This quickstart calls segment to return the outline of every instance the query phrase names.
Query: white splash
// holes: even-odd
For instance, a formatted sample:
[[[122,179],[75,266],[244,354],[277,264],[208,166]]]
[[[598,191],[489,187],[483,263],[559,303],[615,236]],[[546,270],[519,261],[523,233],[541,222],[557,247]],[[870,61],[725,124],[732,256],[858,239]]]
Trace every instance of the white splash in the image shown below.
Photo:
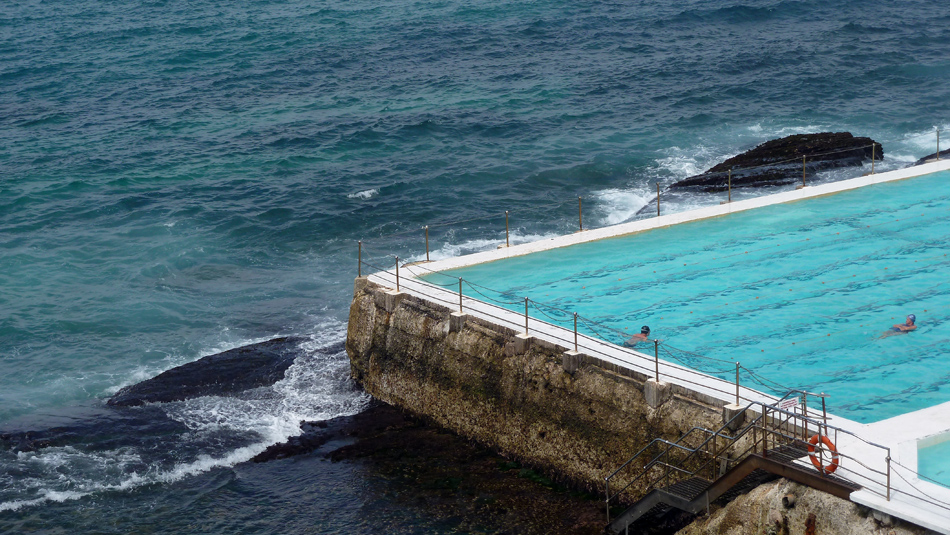
[[[348,194],[346,198],[355,199],[361,199],[365,200],[379,194],[379,189],[375,188],[371,189],[365,190],[359,192]]]
[[[72,500],[104,491],[123,491],[150,484],[172,482],[220,467],[227,467],[248,461],[271,445],[299,434],[301,421],[316,421],[355,414],[363,410],[371,398],[354,387],[349,377],[349,362],[344,350],[328,353],[327,348],[339,343],[345,335],[345,324],[337,320],[324,320],[309,339],[299,344],[302,353],[286,371],[284,379],[271,386],[247,391],[236,397],[210,396],[159,405],[169,417],[185,425],[190,431],[178,437],[169,437],[169,455],[177,455],[173,442],[177,441],[214,445],[217,437],[253,437],[250,444],[245,440],[232,447],[226,445],[183,459],[171,457],[147,462],[136,446],[125,446],[113,450],[89,452],[69,446],[48,448],[4,456],[0,484],[21,497],[0,503],[0,511],[12,511],[49,502]],[[226,343],[221,347],[230,349],[232,344]]]
[[[655,195],[651,195],[646,187],[629,189],[610,189],[592,192],[594,206],[593,211],[598,217],[598,225],[603,226],[618,224],[632,219],[639,210],[655,199]]]

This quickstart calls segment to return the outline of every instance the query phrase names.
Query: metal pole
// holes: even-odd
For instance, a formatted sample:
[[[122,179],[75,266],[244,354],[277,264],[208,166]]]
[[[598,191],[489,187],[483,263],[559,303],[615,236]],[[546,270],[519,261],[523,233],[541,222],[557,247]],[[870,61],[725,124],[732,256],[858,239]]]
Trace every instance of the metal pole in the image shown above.
[[[462,297],[463,299],[462,290],[462,282],[463,278],[459,277],[459,303],[460,307],[459,310],[461,314],[463,311],[462,306]]]
[[[805,187],[806,185],[805,178],[806,180],[806,156],[803,155],[803,175],[802,186]]]
[[[528,297],[525,297],[525,334],[528,334],[528,301],[529,301]]]
[[[361,268],[362,264],[361,257],[362,244],[361,239],[358,243],[358,277],[361,277]]]
[[[730,168],[728,172],[728,202],[732,203],[731,202],[731,173],[732,169]]]
[[[430,261],[429,256],[429,248],[428,229],[428,225],[424,226],[425,232],[426,254],[426,261],[428,262]]]
[[[804,422],[804,439],[807,440],[811,437],[808,436],[808,421],[807,398],[808,394],[803,392],[802,397],[802,409],[804,417],[803,424]]]
[[[940,158],[939,139],[939,129],[936,129],[936,132],[937,148],[936,158],[939,162]]]
[[[658,352],[658,339],[654,339],[655,347],[655,379],[658,384],[659,382],[659,375]]]
[[[827,433],[827,418],[825,396],[823,392],[819,395],[821,395],[822,407],[822,411],[823,429],[819,433],[819,437],[825,436]],[[824,465],[823,458],[823,453],[824,447],[823,442],[819,446],[819,459],[821,468],[820,471],[823,475],[827,475]]]
[[[872,143],[872,165],[871,174],[874,174],[875,154],[875,151],[876,147],[874,143]]]
[[[659,218],[660,214],[660,186],[658,182],[656,183],[657,193],[657,215]]]
[[[739,386],[739,374],[740,364],[737,360],[736,365],[736,404],[738,407],[740,403]]]
[[[887,495],[886,497],[887,501],[890,501],[891,487],[890,481],[891,479],[891,465],[890,448],[888,448],[888,453],[886,458],[887,466]]]
[[[577,323],[577,312],[573,313],[574,321],[574,338],[575,352],[578,352],[578,344]]]
[[[508,217],[509,213],[506,209],[505,213],[506,235],[506,247],[510,247],[509,238],[509,222]]]
[[[582,210],[582,197],[578,196],[579,217],[579,227],[581,231],[583,231]]]
[[[395,269],[396,275],[396,287],[397,293],[400,289],[399,284],[399,260],[398,256],[395,257],[396,263],[396,271]]]

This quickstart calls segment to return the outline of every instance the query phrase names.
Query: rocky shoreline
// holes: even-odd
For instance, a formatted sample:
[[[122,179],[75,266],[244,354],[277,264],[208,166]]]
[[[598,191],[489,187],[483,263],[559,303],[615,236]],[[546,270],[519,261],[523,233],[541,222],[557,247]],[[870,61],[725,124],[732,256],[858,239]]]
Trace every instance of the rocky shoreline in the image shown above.
[[[405,501],[407,507],[422,507],[433,517],[461,532],[539,534],[557,533],[602,534],[605,518],[601,496],[592,495],[555,480],[553,476],[499,454],[409,413],[374,399],[367,409],[357,414],[315,422],[301,422],[302,434],[273,445],[250,460],[255,463],[271,462],[303,455],[320,455],[333,461],[359,463],[376,473],[390,487],[382,491]],[[205,395],[231,395],[280,380],[298,352],[299,338],[278,338],[202,358],[121,390],[106,403],[112,407],[133,406],[179,400]],[[45,447],[61,441],[40,433],[1,437],[6,441],[25,450]],[[335,346],[327,351],[340,350]]]
[[[308,425],[308,431],[282,445],[276,445],[253,460],[259,462],[308,453],[328,441],[343,440],[345,444],[322,455],[335,462],[359,462],[380,476],[387,488],[378,489],[413,508],[422,507],[433,517],[463,533],[532,534],[569,533],[596,535],[602,533],[605,522],[601,497],[585,493],[557,483],[546,475],[382,402],[374,401],[367,410],[356,415]]]

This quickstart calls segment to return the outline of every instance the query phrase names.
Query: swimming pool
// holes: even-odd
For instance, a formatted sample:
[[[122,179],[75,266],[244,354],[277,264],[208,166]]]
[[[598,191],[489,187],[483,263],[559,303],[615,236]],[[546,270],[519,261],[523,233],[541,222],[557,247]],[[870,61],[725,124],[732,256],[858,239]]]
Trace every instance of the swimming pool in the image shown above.
[[[932,481],[940,484],[946,487],[950,487],[950,434],[942,434],[935,437],[929,437],[918,442],[918,473]]]
[[[523,297],[566,311],[534,306],[530,315],[571,328],[570,311],[598,322],[580,326],[580,330],[618,342],[648,324],[653,330],[651,337],[662,339],[663,356],[725,379],[734,379],[734,361],[754,371],[765,383],[754,384],[751,376],[742,379],[745,385],[782,395],[788,387],[827,392],[830,411],[860,422],[872,422],[950,400],[950,366],[945,357],[950,286],[945,277],[950,229],[950,172],[939,172],[908,180],[886,183],[807,200],[763,208],[461,268],[426,277],[433,282],[445,282],[445,275],[479,284],[479,293],[466,291],[472,298],[497,301],[513,311],[524,312]],[[907,313],[916,313],[919,328],[911,334],[879,338],[892,324],[903,322]]]

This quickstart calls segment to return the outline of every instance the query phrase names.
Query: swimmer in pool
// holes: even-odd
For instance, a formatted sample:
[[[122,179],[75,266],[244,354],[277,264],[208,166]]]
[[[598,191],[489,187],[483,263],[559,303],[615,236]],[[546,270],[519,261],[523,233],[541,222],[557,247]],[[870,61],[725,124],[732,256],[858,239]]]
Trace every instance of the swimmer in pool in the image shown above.
[[[897,324],[881,335],[881,338],[887,337],[899,334],[904,334],[914,330],[918,327],[915,325],[916,317],[913,313],[906,317],[906,322],[902,324]]]
[[[641,332],[633,336],[629,339],[624,342],[623,345],[625,347],[633,347],[637,344],[648,340],[651,331],[649,327],[645,325],[641,327]]]

